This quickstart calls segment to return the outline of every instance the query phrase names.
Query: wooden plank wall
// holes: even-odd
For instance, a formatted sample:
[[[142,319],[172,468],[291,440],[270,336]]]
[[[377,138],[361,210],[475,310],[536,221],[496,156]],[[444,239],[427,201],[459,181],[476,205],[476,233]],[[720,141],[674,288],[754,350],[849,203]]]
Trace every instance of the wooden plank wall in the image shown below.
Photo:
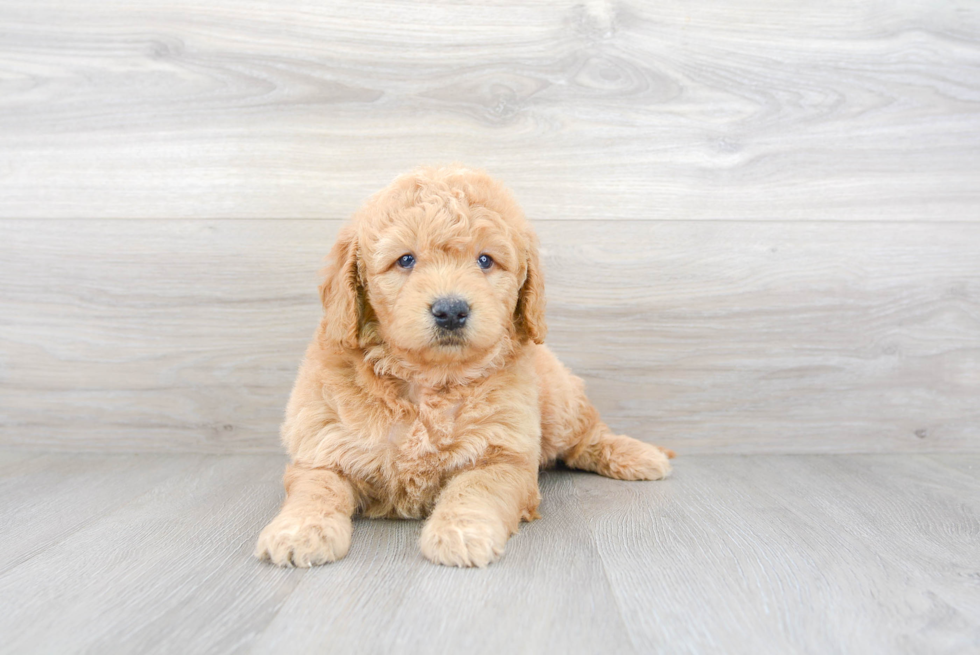
[[[54,449],[236,452],[276,450],[278,423],[299,358],[318,318],[317,270],[340,224],[370,193],[416,164],[457,160],[486,168],[512,186],[541,235],[549,289],[551,344],[586,381],[597,404],[614,427],[685,452],[848,452],[980,450],[980,5],[970,2],[730,2],[496,2],[462,3],[179,0],[172,2],[9,0],[0,14],[0,444]]]

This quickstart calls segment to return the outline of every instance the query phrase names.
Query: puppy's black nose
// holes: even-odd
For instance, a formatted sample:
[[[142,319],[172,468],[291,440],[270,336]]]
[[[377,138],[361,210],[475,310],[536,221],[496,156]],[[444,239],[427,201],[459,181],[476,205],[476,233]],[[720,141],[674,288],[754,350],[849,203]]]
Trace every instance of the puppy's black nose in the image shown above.
[[[454,297],[438,298],[431,307],[431,312],[434,318],[436,325],[444,329],[451,330],[455,330],[464,326],[470,310],[468,303],[459,298]]]

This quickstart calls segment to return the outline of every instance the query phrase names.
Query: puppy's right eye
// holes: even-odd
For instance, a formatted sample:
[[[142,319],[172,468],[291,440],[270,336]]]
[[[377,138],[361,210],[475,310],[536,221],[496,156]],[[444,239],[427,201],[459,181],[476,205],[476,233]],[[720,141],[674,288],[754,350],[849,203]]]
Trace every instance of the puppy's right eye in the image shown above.
[[[397,261],[398,266],[404,269],[411,269],[415,263],[415,259],[413,255],[409,254],[404,254],[406,255],[401,256]]]

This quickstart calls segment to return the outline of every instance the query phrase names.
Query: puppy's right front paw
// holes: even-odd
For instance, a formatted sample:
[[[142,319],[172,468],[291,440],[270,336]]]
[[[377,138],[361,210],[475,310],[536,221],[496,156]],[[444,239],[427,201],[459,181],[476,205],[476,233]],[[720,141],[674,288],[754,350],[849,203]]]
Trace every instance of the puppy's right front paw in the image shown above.
[[[319,516],[297,516],[289,514],[279,514],[260,534],[254,556],[284,567],[309,567],[335,561],[344,557],[348,552],[351,543],[352,523],[349,517],[339,514],[332,514],[325,517]]]

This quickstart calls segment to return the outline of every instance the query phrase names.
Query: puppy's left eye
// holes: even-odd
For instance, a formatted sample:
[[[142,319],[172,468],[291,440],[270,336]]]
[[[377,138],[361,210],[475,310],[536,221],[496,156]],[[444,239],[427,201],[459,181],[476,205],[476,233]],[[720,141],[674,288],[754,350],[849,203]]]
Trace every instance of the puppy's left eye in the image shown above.
[[[490,268],[494,262],[490,256],[486,254],[481,254],[477,259],[479,267],[485,270]]]
[[[415,261],[415,257],[411,254],[406,254],[402,256],[397,260],[398,266],[404,269],[410,269],[414,267]]]

